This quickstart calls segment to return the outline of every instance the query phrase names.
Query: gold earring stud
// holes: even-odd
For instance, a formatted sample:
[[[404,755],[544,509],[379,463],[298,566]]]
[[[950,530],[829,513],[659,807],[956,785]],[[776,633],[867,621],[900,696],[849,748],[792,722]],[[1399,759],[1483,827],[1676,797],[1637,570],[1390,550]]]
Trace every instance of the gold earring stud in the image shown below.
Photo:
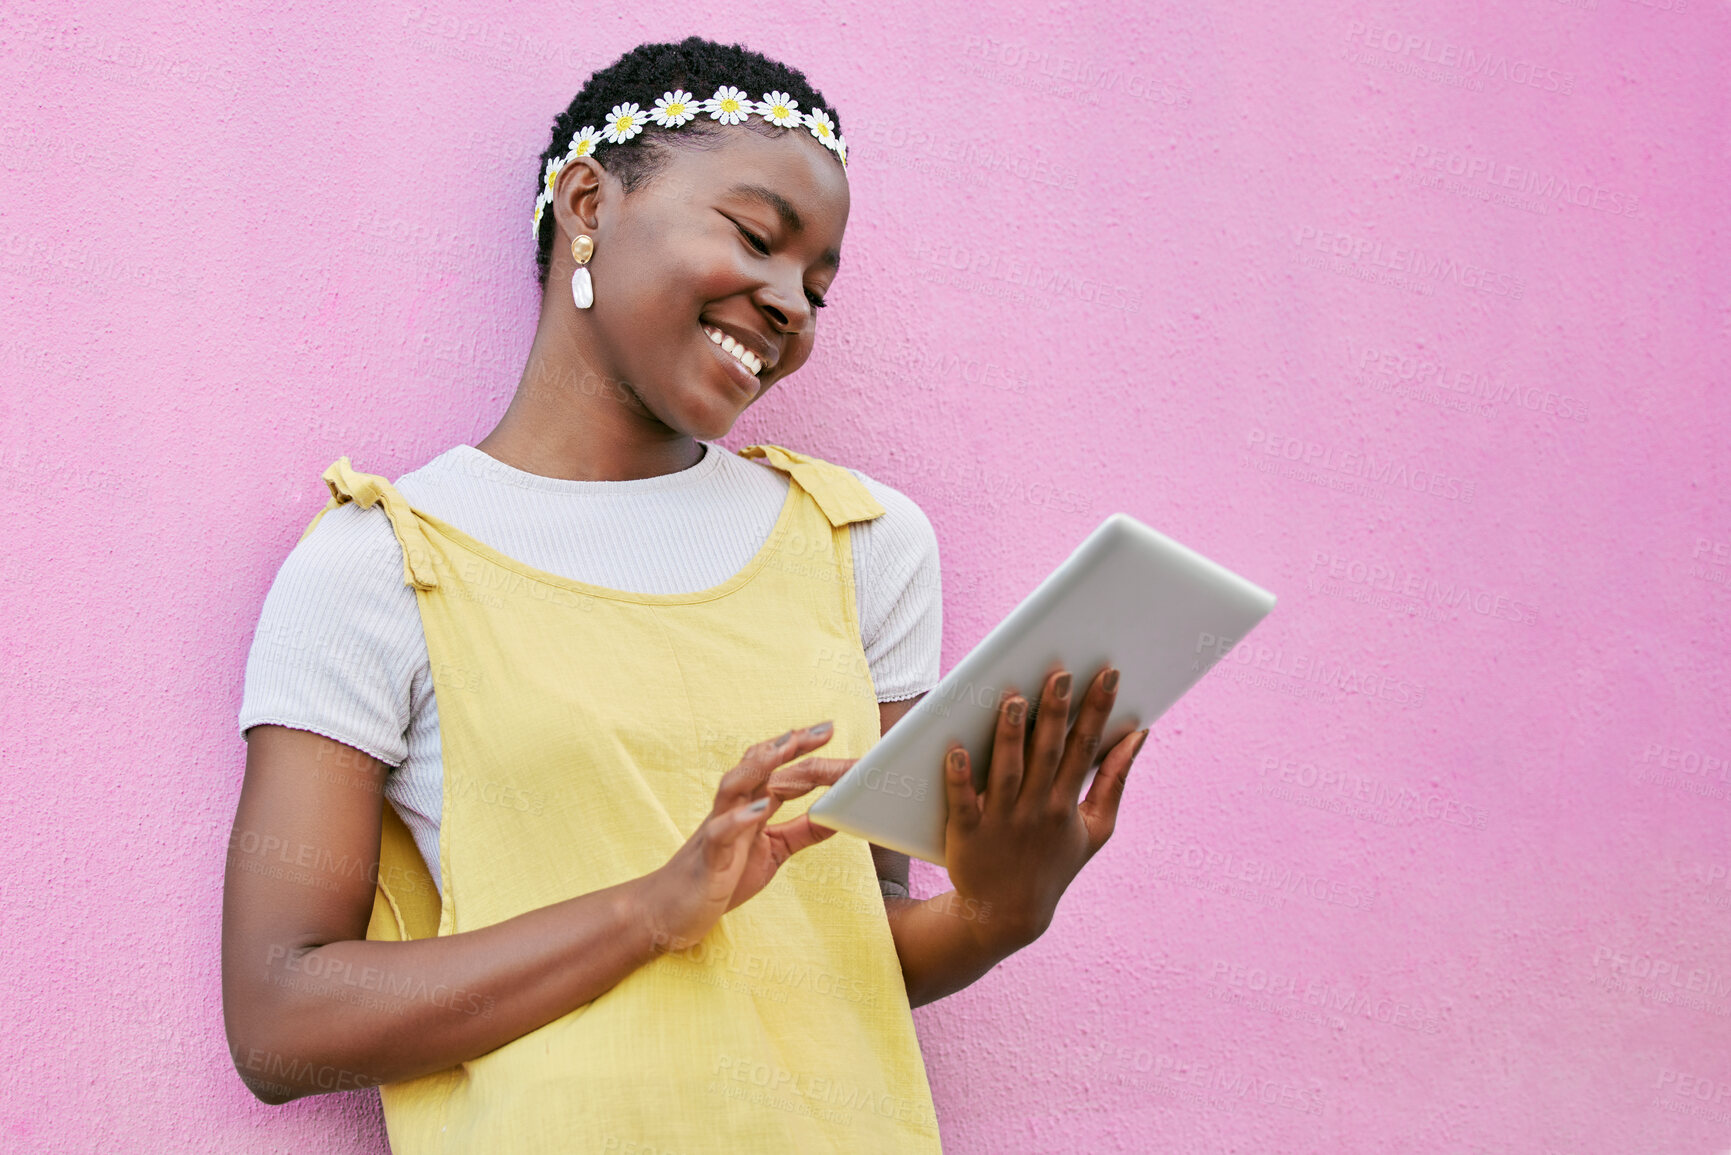
[[[591,259],[594,251],[594,241],[588,234],[581,234],[573,238],[571,246],[572,257],[577,264],[584,265]]]

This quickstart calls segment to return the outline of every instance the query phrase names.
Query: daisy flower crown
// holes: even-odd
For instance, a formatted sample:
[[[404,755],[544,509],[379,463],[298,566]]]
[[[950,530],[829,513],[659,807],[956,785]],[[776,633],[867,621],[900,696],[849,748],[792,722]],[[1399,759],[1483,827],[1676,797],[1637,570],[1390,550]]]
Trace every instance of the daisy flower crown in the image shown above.
[[[756,102],[739,88],[723,85],[709,99],[698,101],[691,93],[678,89],[666,92],[646,112],[636,103],[615,104],[601,130],[585,125],[572,139],[564,158],[546,161],[541,190],[535,202],[532,235],[538,241],[540,223],[561,170],[574,158],[592,155],[600,145],[626,143],[652,123],[671,130],[697,119],[702,112],[724,125],[739,124],[753,114],[780,128],[807,128],[816,139],[835,154],[845,169],[847,162],[847,146],[830,115],[818,107],[801,113],[797,102],[784,92],[769,92]]]

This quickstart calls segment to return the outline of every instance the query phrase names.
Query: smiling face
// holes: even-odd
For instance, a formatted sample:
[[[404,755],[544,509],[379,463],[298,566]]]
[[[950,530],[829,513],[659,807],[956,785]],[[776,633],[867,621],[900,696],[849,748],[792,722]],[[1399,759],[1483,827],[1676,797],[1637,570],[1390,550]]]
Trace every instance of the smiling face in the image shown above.
[[[790,131],[772,139],[745,128],[716,128],[715,135],[670,146],[662,169],[629,194],[592,158],[575,159],[560,174],[552,207],[557,221],[546,307],[568,311],[578,351],[594,370],[614,383],[623,402],[680,434],[712,440],[726,434],[744,408],[803,365],[813,349],[819,304],[834,278],[850,203],[846,177],[835,157],[807,132]],[[577,311],[566,287],[574,270],[570,240],[581,232],[593,237],[594,306]]]

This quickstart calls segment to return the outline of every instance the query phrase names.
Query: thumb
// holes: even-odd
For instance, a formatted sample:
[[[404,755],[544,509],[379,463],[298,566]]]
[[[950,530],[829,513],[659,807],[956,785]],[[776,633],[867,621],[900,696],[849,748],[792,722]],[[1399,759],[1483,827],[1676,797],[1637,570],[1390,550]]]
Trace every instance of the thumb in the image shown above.
[[[738,852],[743,848],[748,848],[760,826],[780,803],[766,797],[751,803],[741,805],[724,814],[716,816],[708,821],[705,861],[711,871],[726,873],[743,857]]]
[[[794,854],[833,836],[837,831],[814,824],[807,815],[802,815],[796,819],[769,829],[768,833],[773,835],[780,852],[775,856],[778,865]]]

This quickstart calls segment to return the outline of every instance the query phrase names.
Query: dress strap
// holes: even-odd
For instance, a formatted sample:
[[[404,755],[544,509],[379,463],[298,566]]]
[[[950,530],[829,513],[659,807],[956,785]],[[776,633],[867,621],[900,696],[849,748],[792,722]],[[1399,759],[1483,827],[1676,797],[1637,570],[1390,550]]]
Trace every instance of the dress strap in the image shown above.
[[[331,493],[330,501],[309,524],[302,536],[310,533],[324,514],[350,501],[365,509],[381,503],[402,549],[404,561],[404,583],[418,590],[437,589],[438,582],[433,563],[434,556],[419,519],[408,502],[385,477],[355,471],[346,455],[325,470],[322,478]]]
[[[736,452],[744,458],[762,457],[769,464],[788,473],[814,500],[834,528],[854,522],[871,520],[887,512],[860,480],[844,467],[774,444],[758,444],[744,447]]]

